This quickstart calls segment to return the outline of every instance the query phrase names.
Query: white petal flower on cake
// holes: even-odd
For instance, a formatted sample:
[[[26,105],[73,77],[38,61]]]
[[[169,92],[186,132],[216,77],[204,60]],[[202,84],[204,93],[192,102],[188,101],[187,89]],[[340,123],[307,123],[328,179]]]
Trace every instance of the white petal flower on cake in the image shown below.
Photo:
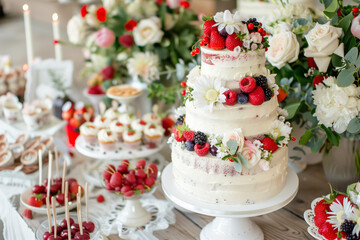
[[[225,12],[219,12],[215,14],[214,19],[215,22],[214,26],[218,26],[218,30],[220,33],[224,28],[229,35],[230,35],[234,33],[240,33],[238,32],[244,33],[248,33],[248,31],[246,25],[242,23],[241,19],[240,12],[236,12],[234,15],[228,10],[223,11]]]
[[[267,161],[263,159],[262,158],[259,162],[259,166],[263,171],[267,171],[270,170],[270,163]]]
[[[200,66],[195,66],[189,73],[187,76],[187,85],[192,88],[194,88],[194,84],[195,84],[197,78],[201,75],[200,72]]]
[[[350,214],[350,217],[348,217],[348,220],[351,220],[355,222],[356,223],[353,229],[352,234],[355,235],[355,233],[358,237],[360,234],[360,210],[356,208],[353,208],[353,213]]]
[[[213,107],[218,103],[224,103],[225,101],[225,96],[223,93],[229,89],[222,87],[222,83],[220,79],[211,77],[203,76],[199,76],[193,84],[193,88],[192,95],[194,99],[194,106],[211,112],[213,111]]]
[[[348,198],[344,197],[342,204],[337,198],[330,206],[330,210],[326,213],[331,216],[329,216],[327,221],[335,228],[339,230],[341,225],[344,221],[346,219],[347,219],[352,216],[352,214],[354,209],[351,204]]]
[[[222,144],[225,146],[227,146],[227,142],[234,140],[237,142],[238,148],[238,152],[241,152],[243,149],[245,141],[244,134],[243,136],[242,129],[240,128],[236,129],[233,129],[235,130],[224,133],[222,141]]]
[[[137,52],[133,54],[133,57],[128,60],[127,68],[131,76],[141,76],[142,80],[148,83],[150,83],[155,80],[159,80],[159,69],[158,71],[159,63],[159,59],[158,55],[156,55],[150,52]]]
[[[276,120],[271,124],[269,133],[272,137],[275,140],[282,136],[286,137],[278,143],[281,144],[281,145],[286,144],[289,142],[289,135],[291,134],[292,128],[285,123],[279,120]]]
[[[286,109],[283,109],[279,107],[277,109],[279,115],[286,117],[288,116],[288,113]]]
[[[251,40],[255,43],[260,43],[262,42],[262,38],[263,38],[259,32],[254,32],[250,34],[250,36]]]
[[[176,118],[177,117],[178,117],[185,114],[186,112],[186,108],[183,106],[178,107],[175,111]]]

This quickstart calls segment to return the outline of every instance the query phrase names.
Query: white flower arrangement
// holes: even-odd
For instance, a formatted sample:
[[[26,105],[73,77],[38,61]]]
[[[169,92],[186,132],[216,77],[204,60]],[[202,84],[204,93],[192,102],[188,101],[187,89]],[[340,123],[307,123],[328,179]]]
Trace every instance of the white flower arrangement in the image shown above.
[[[138,52],[133,54],[133,57],[128,60],[128,62],[127,67],[130,74],[134,76],[141,76],[142,80],[148,83],[152,83],[151,82],[159,79],[159,72],[158,68],[159,64],[159,59],[158,55],[155,54],[150,52]]]
[[[357,87],[353,84],[347,87],[339,87],[336,83],[336,77],[329,77],[324,80],[323,84],[318,84],[316,88],[313,93],[314,104],[317,106],[314,115],[318,120],[320,124],[323,124],[327,127],[332,127],[337,133],[341,133],[345,132],[350,121],[357,116],[358,116],[360,108],[360,102],[359,98],[360,92],[360,87]]]

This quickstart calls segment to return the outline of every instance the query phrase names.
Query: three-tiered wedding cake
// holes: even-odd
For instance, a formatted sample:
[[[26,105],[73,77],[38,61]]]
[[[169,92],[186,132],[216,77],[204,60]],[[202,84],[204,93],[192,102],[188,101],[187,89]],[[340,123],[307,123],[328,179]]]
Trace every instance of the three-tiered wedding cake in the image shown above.
[[[278,88],[273,77],[265,67],[265,52],[268,46],[267,33],[259,22],[253,19],[242,21],[238,13],[232,14],[228,11],[218,13],[213,17],[206,17],[203,29],[204,35],[200,42],[201,50],[201,67],[197,66],[190,72],[186,86],[185,106],[178,109],[179,116],[171,139],[172,149],[173,174],[176,185],[183,193],[205,202],[227,204],[252,204],[266,200],[278,194],[284,188],[288,158],[287,144],[291,130],[290,124],[284,120],[286,112],[278,107],[277,94]],[[200,48],[194,48],[192,56],[200,52]],[[181,83],[184,88],[186,83]]]

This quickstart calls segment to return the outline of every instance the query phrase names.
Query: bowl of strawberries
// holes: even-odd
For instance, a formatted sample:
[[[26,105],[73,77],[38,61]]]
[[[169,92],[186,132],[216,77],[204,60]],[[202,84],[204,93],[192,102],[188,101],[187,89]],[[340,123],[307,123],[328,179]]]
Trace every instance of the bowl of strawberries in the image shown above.
[[[116,167],[110,163],[103,172],[104,184],[106,189],[122,197],[125,202],[124,208],[119,212],[117,220],[120,223],[128,227],[137,227],[146,225],[150,221],[151,217],[150,213],[141,205],[140,199],[145,194],[151,194],[156,188],[157,184],[157,180],[159,173],[158,168],[155,163],[151,163],[146,166],[146,161],[143,159],[136,161],[135,167],[127,160],[122,160],[120,164]]]

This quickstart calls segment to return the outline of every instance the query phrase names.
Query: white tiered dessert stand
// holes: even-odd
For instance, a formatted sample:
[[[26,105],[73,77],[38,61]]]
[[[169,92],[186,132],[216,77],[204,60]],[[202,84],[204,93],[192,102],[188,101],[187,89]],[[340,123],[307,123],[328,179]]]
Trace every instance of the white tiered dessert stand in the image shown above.
[[[274,197],[266,201],[249,205],[234,205],[214,204],[201,202],[188,195],[183,194],[177,187],[175,184],[172,172],[172,162],[163,170],[162,177],[162,187],[166,197],[174,203],[177,208],[182,209],[201,214],[215,217],[215,219],[203,228],[200,235],[200,240],[217,240],[221,239],[232,240],[264,240],[264,235],[260,227],[250,220],[250,217],[258,216],[270,213],[279,209],[290,203],[297,194],[299,182],[298,178],[295,172],[290,168],[287,169],[286,183],[282,191]]]

